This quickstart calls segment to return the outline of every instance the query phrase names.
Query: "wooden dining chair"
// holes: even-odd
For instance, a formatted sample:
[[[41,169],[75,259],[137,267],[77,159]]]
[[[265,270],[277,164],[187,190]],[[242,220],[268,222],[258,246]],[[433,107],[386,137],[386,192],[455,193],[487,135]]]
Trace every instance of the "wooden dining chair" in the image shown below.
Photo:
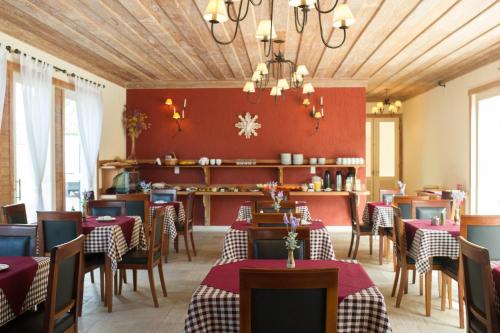
[[[370,244],[370,256],[373,252],[373,245],[372,224],[365,224],[359,217],[358,204],[359,206],[359,195],[354,192],[349,192],[349,208],[351,223],[352,230],[351,231],[351,240],[348,253],[348,257],[351,257],[352,253],[352,259],[356,259],[357,256],[360,239],[363,236],[368,236]],[[354,246],[354,252],[353,249],[353,244]]]
[[[240,333],[263,332],[282,332],[335,333],[337,328],[338,287],[338,268],[304,269],[263,269],[241,268],[240,273],[240,292],[239,296]],[[298,304],[307,304],[307,306],[298,306]]]
[[[87,216],[123,216],[127,215],[126,210],[126,201],[122,200],[92,200],[87,202]]]
[[[284,215],[287,213],[252,213],[252,225],[260,227],[285,227],[284,220]],[[302,220],[302,213],[294,213],[292,214],[295,218],[299,219],[300,224]]]
[[[398,195],[393,198],[393,200],[392,204],[397,207],[401,209],[401,215],[402,219],[411,219],[412,217],[412,202],[414,201],[418,201],[429,200],[429,196],[413,196],[409,195],[401,196]]]
[[[282,201],[280,204],[280,208],[278,212],[275,210],[274,205],[274,201],[272,200],[256,200],[255,203],[253,213],[292,213],[296,212],[296,202],[294,201]]]
[[[411,206],[412,204],[412,219],[429,219],[436,216],[439,217],[442,211],[446,210],[447,219],[450,219],[452,214],[451,203],[449,200],[413,200]]]
[[[117,194],[116,196],[117,200],[121,201],[125,201],[125,207],[126,211],[124,215],[131,216],[140,216],[142,221],[145,226],[149,223],[150,219],[150,195],[147,193],[133,193],[131,194]]]
[[[407,293],[408,287],[408,271],[412,270],[416,272],[415,260],[408,255],[408,250],[407,246],[405,229],[401,214],[401,210],[393,206],[394,220],[395,245],[397,260],[397,267],[393,284],[393,288],[391,294],[392,297],[394,297],[398,288],[396,303],[396,308],[400,307],[403,295]],[[419,294],[423,295],[423,275],[420,275],[419,284]],[[433,260],[431,269],[440,271],[442,266]],[[430,298],[430,293],[427,294]],[[444,298],[444,295],[440,296]],[[398,287],[398,282],[399,284],[399,290]]]
[[[13,204],[2,206],[3,219],[4,223],[11,224],[28,224],[25,205],[24,203],[20,203],[18,204]]]
[[[8,224],[6,225],[0,225],[0,256],[36,256],[37,231],[37,224]]]
[[[394,196],[399,193],[399,190],[391,189],[380,189],[379,192],[379,199],[381,202],[385,202],[385,199],[387,199],[389,203],[392,203]]]
[[[184,224],[181,224],[177,221],[175,221],[177,235],[174,241],[174,247],[177,253],[179,252],[178,246],[179,240],[179,236],[183,236],[187,255],[188,257],[188,261],[191,261],[191,256],[190,254],[188,237],[189,235],[194,256],[197,255],[194,241],[193,230],[193,214],[194,206],[195,192],[191,192],[187,195],[186,204],[186,213],[185,220]]]
[[[153,300],[154,306],[159,308],[153,272],[154,267],[158,266],[160,281],[164,297],[167,297],[167,292],[164,279],[163,266],[163,253],[162,249],[163,245],[163,234],[165,218],[165,207],[162,207],[155,210],[152,221],[152,225],[148,239],[148,246],[147,250],[132,250],[126,253],[118,264],[118,269],[121,270],[131,269],[133,272],[133,290],[137,292],[137,270],[147,270],[149,279],[150,288]],[[120,278],[118,293],[120,296],[122,292],[122,286],[123,280]]]
[[[42,212],[37,212],[39,251],[40,255],[47,256],[54,247],[72,240],[83,234],[82,229],[82,216],[81,212],[63,212],[55,211],[53,212],[46,211]],[[83,275],[87,273],[91,273],[91,282],[94,283],[93,271],[99,268],[100,272],[100,286],[101,300],[104,300],[104,264],[105,260],[104,253],[88,253],[84,255],[84,263],[81,287],[80,292],[82,296],[79,300],[83,299],[84,284],[83,281]],[[82,308],[80,305],[79,310],[81,315]]]
[[[499,316],[497,314],[495,304],[495,288],[493,282],[491,265],[489,253],[487,249],[471,242],[460,236],[459,240],[460,244],[461,252],[460,256],[463,267],[465,298],[467,313],[467,332],[474,332],[495,333],[500,332]]]
[[[174,189],[152,189],[150,192],[150,201],[154,203],[154,202],[159,201],[168,202],[177,201],[177,191]]]
[[[79,293],[81,281],[83,262],[83,252],[84,236],[82,235],[68,242],[56,246],[51,249],[49,274],[47,292],[47,298],[42,311],[29,311],[2,327],[1,331],[5,333],[33,333],[78,332],[78,308],[81,303],[81,294]]]
[[[285,246],[284,238],[289,234],[286,228],[274,228],[250,227],[247,231],[247,239],[248,259],[287,259],[288,255],[288,252]],[[299,227],[296,229],[297,235],[297,241],[299,246],[300,247],[294,250],[294,259],[310,259],[310,229],[306,227]]]

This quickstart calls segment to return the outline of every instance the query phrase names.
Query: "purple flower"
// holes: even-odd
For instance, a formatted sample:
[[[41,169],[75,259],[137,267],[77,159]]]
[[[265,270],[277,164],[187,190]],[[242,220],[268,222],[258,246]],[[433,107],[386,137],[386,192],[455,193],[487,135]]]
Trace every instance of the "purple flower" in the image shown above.
[[[277,195],[277,196],[279,200],[283,200],[284,195],[283,191],[279,191]]]

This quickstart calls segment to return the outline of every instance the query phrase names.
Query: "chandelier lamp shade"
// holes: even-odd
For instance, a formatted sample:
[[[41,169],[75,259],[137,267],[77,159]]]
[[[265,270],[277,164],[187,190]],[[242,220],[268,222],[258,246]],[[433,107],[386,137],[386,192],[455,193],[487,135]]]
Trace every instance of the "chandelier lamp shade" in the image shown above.
[[[393,114],[397,114],[401,107],[402,107],[402,102],[399,100],[395,100],[393,103],[391,100],[388,96],[388,89],[386,89],[385,92],[385,97],[383,101],[380,101],[376,103],[377,104],[372,107],[372,114],[381,114],[386,113]]]
[[[309,14],[313,11],[316,11],[318,15],[321,40],[326,47],[334,49],[343,45],[346,39],[347,29],[355,23],[355,19],[347,4],[339,4],[337,0],[334,3],[330,8],[322,8],[320,4],[320,0],[289,0],[289,6],[293,7],[294,13],[295,28],[298,33],[302,33],[307,23]],[[255,7],[262,5],[265,0],[209,0],[205,11],[203,15],[204,19],[209,23],[212,36],[217,43],[225,45],[232,43],[235,39],[240,28],[240,24],[247,16],[251,5]],[[272,44],[278,40],[278,37],[273,23],[274,17],[274,0],[266,0],[269,2],[270,14],[270,18],[259,22],[256,31],[256,38],[265,44],[264,48],[266,57],[270,56],[272,52]],[[233,34],[229,39],[225,41],[218,38],[215,33],[215,26],[220,23],[228,22],[229,20],[235,25]],[[341,30],[343,36],[341,40],[338,44],[329,44],[328,39],[325,34],[331,37],[331,33],[325,29]],[[330,23],[323,23],[327,21],[324,16],[333,12],[333,17],[329,17]],[[278,15],[287,15],[287,13],[275,13]]]

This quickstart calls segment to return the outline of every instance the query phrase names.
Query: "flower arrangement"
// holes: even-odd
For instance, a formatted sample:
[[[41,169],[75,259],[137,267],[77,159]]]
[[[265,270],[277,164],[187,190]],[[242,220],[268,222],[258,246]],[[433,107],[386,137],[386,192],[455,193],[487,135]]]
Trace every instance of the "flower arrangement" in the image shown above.
[[[453,202],[454,212],[454,221],[456,224],[459,223],[460,219],[460,207],[465,199],[466,198],[466,194],[464,191],[460,190],[453,190],[451,194]]]
[[[151,189],[152,184],[150,181],[149,183],[145,181],[141,181],[139,184],[140,189],[145,193],[148,193]]]
[[[300,222],[298,218],[294,217],[292,213],[290,213],[289,217],[284,213],[283,220],[285,225],[287,229],[287,236],[284,237],[285,241],[285,246],[288,251],[288,255],[287,268],[295,268],[295,263],[293,255],[294,250],[300,248],[298,244],[297,239],[298,233],[295,231]]]
[[[277,191],[278,182],[274,181],[270,181],[272,182],[267,183],[264,189],[268,191],[274,203],[274,208],[276,212],[279,212],[281,207],[281,203],[284,199],[284,192],[282,191]]]
[[[131,139],[131,148],[130,153],[128,159],[135,159],[135,141],[140,135],[143,131],[148,129],[152,126],[147,120],[148,116],[144,113],[137,109],[130,111],[125,106],[124,111],[123,124],[126,131],[127,136]]]

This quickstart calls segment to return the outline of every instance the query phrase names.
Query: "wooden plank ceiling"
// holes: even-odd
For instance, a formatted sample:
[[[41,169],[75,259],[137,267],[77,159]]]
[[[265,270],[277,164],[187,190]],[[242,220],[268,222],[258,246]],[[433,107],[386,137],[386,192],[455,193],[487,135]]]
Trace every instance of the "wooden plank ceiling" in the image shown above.
[[[263,46],[254,38],[258,21],[269,16],[268,0],[263,0],[264,5],[252,8],[234,43],[226,46],[216,44],[210,35],[209,26],[201,16],[209,0],[3,0],[0,3],[0,31],[4,32],[125,87],[132,88],[189,87],[242,87],[244,81],[250,78],[257,63],[264,61]],[[282,47],[287,58],[307,66],[312,75],[309,79],[318,86],[351,85],[366,84],[369,101],[380,98],[388,88],[391,96],[406,99],[436,86],[438,80],[447,81],[483,65],[500,59],[500,0],[346,0],[357,21],[348,31],[347,41],[341,48],[334,50],[325,48],[320,40],[318,18],[314,10],[302,35],[295,32],[293,10],[288,5],[288,0],[275,0],[275,24],[277,32],[287,40]],[[217,26],[216,35],[225,40],[231,35],[234,27],[227,23]],[[327,35],[332,44],[339,39],[338,33],[332,34],[327,28]],[[321,0],[324,7],[330,6],[333,0]],[[331,25],[331,17],[324,21]]]

